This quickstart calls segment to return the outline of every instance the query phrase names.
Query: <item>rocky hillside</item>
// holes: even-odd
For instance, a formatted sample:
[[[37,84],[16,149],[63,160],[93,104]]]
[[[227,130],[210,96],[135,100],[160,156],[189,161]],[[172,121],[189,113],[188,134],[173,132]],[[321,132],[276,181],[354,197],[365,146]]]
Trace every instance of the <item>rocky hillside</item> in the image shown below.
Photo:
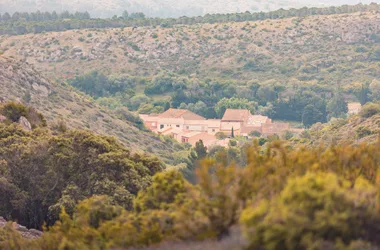
[[[46,79],[29,64],[12,59],[0,55],[0,101],[7,101],[12,100],[26,103],[35,108],[47,118],[49,124],[52,125],[61,120],[67,124],[70,128],[87,129],[98,133],[117,137],[125,146],[133,151],[141,151],[150,152],[158,155],[167,163],[171,164],[173,161],[173,152],[177,152],[183,149],[181,145],[176,144],[171,141],[164,141],[151,133],[143,131],[137,128],[137,124],[131,121],[133,116],[129,113],[122,113],[118,115],[98,106],[86,97],[76,92],[69,87],[56,84]]]
[[[202,77],[211,77],[249,80],[254,79],[261,80],[276,79],[281,80],[295,78],[302,81],[314,80],[321,81],[335,81],[344,77],[344,81],[363,79],[369,80],[379,76],[379,66],[376,62],[380,61],[380,15],[377,11],[360,13],[268,20],[252,22],[187,25],[179,25],[172,28],[147,27],[112,29],[79,30],[54,33],[32,34],[11,37],[7,36],[0,37],[0,50],[7,56],[18,58],[35,65],[37,69],[47,72],[51,77],[71,76],[75,74],[82,74],[91,70],[97,69],[111,73],[129,73],[133,75],[154,75],[163,70],[169,69],[177,73]]]

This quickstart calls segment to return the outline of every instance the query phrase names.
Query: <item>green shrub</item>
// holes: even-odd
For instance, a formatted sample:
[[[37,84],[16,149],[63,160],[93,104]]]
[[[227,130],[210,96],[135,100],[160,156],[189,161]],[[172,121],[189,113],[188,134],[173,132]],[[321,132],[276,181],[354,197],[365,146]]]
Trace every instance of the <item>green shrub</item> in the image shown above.
[[[370,135],[374,133],[368,128],[363,126],[360,126],[360,127],[356,129],[356,131],[358,139],[361,139],[362,138]]]
[[[20,118],[22,116],[26,117],[27,113],[27,107],[21,104],[13,102],[10,102],[6,104],[1,108],[1,113],[6,117],[13,122],[17,122]]]
[[[359,114],[360,114],[360,116],[364,118],[368,118],[373,116],[377,114],[380,114],[380,103],[366,103],[362,108]]]
[[[292,249],[324,249],[322,248],[313,248],[317,242],[329,242],[333,244],[340,240],[344,245],[348,245],[355,240],[364,240],[374,243],[378,243],[377,235],[372,233],[380,231],[380,218],[376,211],[376,192],[374,187],[363,179],[359,178],[354,188],[351,188],[351,184],[332,173],[320,174],[309,173],[304,176],[291,179],[276,199],[262,201],[258,206],[245,209],[241,216],[241,222],[252,249],[281,250]]]
[[[215,135],[218,140],[222,140],[226,138],[227,138],[226,134],[222,132],[217,132]]]

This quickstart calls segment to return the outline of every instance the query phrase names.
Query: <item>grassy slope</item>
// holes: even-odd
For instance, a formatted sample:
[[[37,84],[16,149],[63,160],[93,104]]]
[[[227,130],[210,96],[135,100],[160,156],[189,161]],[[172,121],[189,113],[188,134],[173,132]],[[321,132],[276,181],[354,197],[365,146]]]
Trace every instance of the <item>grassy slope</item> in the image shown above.
[[[29,65],[0,55],[0,99],[22,101],[29,92],[31,96],[30,104],[45,115],[50,122],[56,121],[62,119],[72,128],[89,129],[97,133],[113,136],[117,137],[120,141],[133,151],[140,151],[151,152],[159,156],[168,163],[172,163],[173,153],[178,151],[183,150],[182,146],[171,141],[163,142],[158,137],[151,133],[142,131],[133,126],[134,124],[120,119],[108,110],[95,104],[85,96],[77,93],[69,87],[65,86],[61,86],[47,80]]]

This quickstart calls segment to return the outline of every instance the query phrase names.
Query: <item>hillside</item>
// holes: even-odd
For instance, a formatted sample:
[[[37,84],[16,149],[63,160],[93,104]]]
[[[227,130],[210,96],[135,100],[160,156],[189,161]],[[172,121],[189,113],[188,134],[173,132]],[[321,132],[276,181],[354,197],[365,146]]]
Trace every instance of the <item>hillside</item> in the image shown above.
[[[318,146],[323,144],[327,145],[338,144],[350,144],[371,143],[375,143],[378,139],[380,135],[380,104],[378,104],[378,113],[367,118],[356,115],[352,116],[347,119],[334,119],[328,123],[323,124],[319,123],[313,125],[309,131],[310,141],[312,146]]]
[[[0,56],[0,101],[14,100],[27,103],[43,113],[50,125],[54,126],[54,124],[61,120],[67,124],[70,128],[87,129],[99,134],[114,136],[124,144],[129,149],[136,152],[141,151],[153,153],[159,155],[166,163],[173,164],[173,153],[183,150],[182,146],[169,141],[165,141],[156,136],[151,133],[140,130],[137,123],[131,122],[133,116],[129,112],[125,112],[118,115],[96,105],[86,97],[78,93],[71,88],[67,86],[60,85],[46,79],[30,65],[16,60]],[[125,119],[119,119],[122,115]]]
[[[283,82],[293,78],[303,81],[316,81],[324,83],[340,79],[344,82],[362,79],[370,80],[379,76],[379,68],[378,64],[380,52],[379,38],[380,26],[380,15],[377,11],[360,13],[267,20],[252,22],[187,25],[179,25],[172,28],[150,27],[111,29],[80,30],[16,36],[1,36],[0,41],[0,49],[7,56],[22,59],[34,65],[39,70],[44,70],[51,77],[58,78],[63,75],[82,74],[94,69],[98,69],[108,73],[126,73],[143,76],[152,76],[169,69],[173,72],[198,77],[249,80],[253,79],[261,81],[273,79]]]

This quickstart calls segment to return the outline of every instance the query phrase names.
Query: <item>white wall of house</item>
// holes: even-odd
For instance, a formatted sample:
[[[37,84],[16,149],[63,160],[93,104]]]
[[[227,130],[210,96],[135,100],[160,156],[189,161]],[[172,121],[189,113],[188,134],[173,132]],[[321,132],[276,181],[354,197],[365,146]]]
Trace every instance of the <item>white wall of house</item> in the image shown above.
[[[157,122],[157,128],[160,129],[173,128],[182,129],[180,130],[184,129],[183,124],[184,126],[184,120],[182,119],[159,119]]]
[[[220,132],[220,127],[216,128],[208,127],[207,132],[209,134],[214,135],[219,132]]]
[[[191,124],[193,125],[185,124],[184,127],[185,130],[193,131],[206,132],[207,130],[207,125],[197,125]]]

